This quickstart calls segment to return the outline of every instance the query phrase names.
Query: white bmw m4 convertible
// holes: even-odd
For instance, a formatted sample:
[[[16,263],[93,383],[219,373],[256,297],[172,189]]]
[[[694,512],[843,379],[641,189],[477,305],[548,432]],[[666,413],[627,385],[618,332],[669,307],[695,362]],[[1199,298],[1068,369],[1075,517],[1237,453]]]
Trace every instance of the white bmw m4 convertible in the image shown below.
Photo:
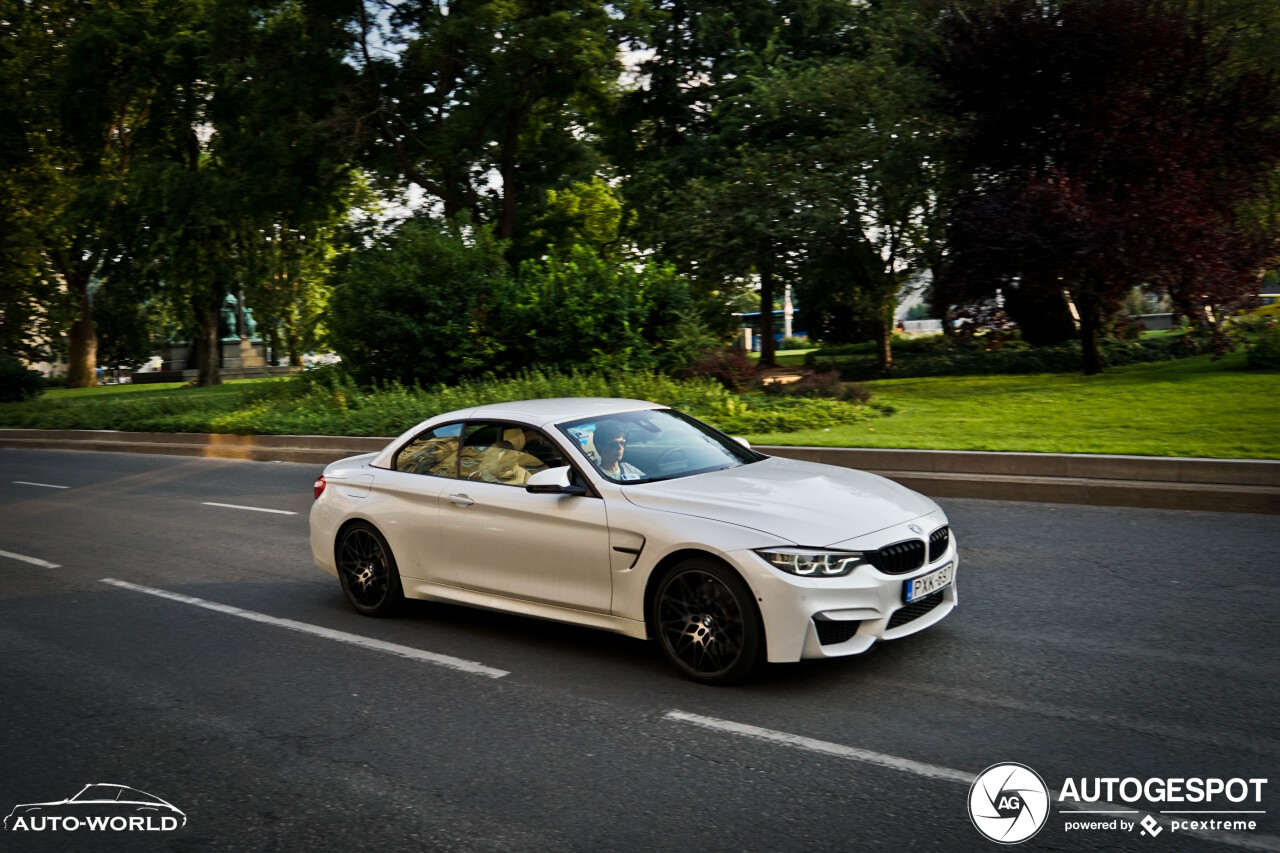
[[[638,400],[569,398],[497,404],[439,415],[413,427],[380,452],[332,462],[315,484],[316,499],[310,514],[310,540],[316,564],[337,578],[354,609],[371,617],[390,614],[405,597],[474,606],[605,629],[638,638],[655,638],[677,669],[698,682],[723,684],[741,681],[762,658],[772,662],[855,655],[881,640],[903,637],[933,625],[956,607],[957,550],[946,517],[934,501],[881,477],[848,469],[767,456],[674,409]]]

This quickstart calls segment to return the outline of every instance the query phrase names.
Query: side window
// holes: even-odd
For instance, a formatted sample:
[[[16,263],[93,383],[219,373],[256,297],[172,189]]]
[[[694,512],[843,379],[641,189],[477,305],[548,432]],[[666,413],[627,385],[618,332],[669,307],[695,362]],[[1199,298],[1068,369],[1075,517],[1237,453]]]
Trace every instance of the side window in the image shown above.
[[[395,457],[394,469],[402,472],[452,478],[457,476],[458,452],[463,423],[454,423],[432,429],[419,435],[404,446]]]
[[[523,486],[531,475],[547,468],[569,465],[558,448],[535,429],[517,424],[494,422],[481,422],[468,424],[460,457],[460,479]]]

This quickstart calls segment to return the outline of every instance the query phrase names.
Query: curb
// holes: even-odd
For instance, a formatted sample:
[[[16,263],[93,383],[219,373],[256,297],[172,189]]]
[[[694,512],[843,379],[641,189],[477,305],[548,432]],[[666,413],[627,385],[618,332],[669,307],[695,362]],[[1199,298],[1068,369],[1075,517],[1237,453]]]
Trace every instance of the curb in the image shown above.
[[[884,476],[929,496],[1190,510],[1280,514],[1280,461],[1067,454],[760,446],[761,451],[777,456],[865,470]],[[0,447],[180,455],[256,461],[276,461],[323,465],[350,456],[380,450],[392,439],[377,437],[307,436],[273,436],[62,430],[0,430]]]

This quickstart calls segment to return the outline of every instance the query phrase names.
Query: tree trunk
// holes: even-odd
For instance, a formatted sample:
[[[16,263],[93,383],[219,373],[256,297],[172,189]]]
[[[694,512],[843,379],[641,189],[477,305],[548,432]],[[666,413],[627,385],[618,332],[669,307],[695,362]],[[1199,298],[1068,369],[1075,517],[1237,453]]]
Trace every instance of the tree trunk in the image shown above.
[[[761,348],[760,353],[759,366],[765,368],[776,368],[776,342],[774,338],[774,326],[773,303],[775,282],[772,272],[763,268],[760,272],[760,296],[761,300],[760,321]]]
[[[890,276],[885,281],[886,289],[882,294],[882,303],[876,313],[876,349],[878,366],[883,370],[889,369],[893,366],[891,343],[898,288],[896,281]]]
[[[196,384],[201,387],[221,384],[220,367],[220,341],[218,333],[219,317],[219,309],[214,307],[195,306],[200,329],[200,334],[195,343],[198,374]]]
[[[892,308],[887,313],[882,309],[876,325],[876,349],[878,365],[883,371],[892,368],[892,352],[891,347],[892,325]]]
[[[77,302],[77,316],[70,329],[69,335],[70,349],[67,382],[67,388],[93,387],[97,385],[97,337],[88,290],[88,276],[67,276],[67,285]]]
[[[1080,314],[1080,337],[1082,348],[1082,367],[1085,375],[1095,375],[1102,372],[1103,366],[1098,340],[1099,322],[1097,312],[1091,304],[1080,302],[1076,305]]]
[[[499,156],[499,169],[502,180],[502,189],[499,237],[505,241],[513,241],[516,231],[517,195],[516,157],[519,143],[519,130],[524,121],[519,117],[513,115],[508,119],[504,138]]]

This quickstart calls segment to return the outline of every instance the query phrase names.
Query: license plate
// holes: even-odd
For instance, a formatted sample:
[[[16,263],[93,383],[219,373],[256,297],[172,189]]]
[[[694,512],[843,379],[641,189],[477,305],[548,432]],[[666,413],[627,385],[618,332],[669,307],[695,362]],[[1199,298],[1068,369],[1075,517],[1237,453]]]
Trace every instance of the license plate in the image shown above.
[[[909,603],[931,594],[950,585],[953,580],[954,564],[950,562],[938,569],[925,575],[906,581],[904,585],[904,600]]]

